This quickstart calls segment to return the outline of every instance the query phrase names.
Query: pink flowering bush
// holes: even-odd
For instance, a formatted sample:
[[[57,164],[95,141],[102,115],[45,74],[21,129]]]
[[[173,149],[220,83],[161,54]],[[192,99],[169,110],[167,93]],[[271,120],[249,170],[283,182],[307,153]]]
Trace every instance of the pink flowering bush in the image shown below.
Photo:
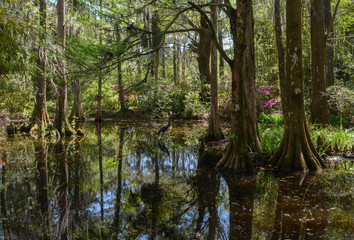
[[[273,86],[266,86],[264,87],[258,88],[257,87],[256,92],[257,112],[263,112],[270,113],[273,108],[280,104],[280,99],[275,96],[279,96],[279,91],[277,87]]]

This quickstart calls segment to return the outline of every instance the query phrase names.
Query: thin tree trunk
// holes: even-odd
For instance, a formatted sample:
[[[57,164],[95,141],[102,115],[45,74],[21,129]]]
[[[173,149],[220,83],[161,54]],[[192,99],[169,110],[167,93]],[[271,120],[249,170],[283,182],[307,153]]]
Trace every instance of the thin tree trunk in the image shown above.
[[[98,77],[98,93],[96,97],[97,103],[95,119],[96,122],[101,122],[103,121],[102,108],[102,102],[101,104],[102,96],[102,75],[101,73]],[[100,33],[99,36],[99,44],[102,45],[102,33]],[[100,9],[100,13],[102,10],[102,0],[100,0],[99,3]]]
[[[283,109],[283,115],[286,116],[285,121],[285,129],[282,141],[278,149],[272,157],[270,161],[272,165],[288,171],[320,170],[324,165],[322,160],[315,149],[309,134],[304,109],[304,79],[302,61],[302,43],[301,39],[302,27],[301,11],[302,7],[302,0],[287,0],[286,7],[286,30],[287,34],[286,43],[286,77],[284,89],[285,99],[285,109]]]
[[[220,123],[218,111],[218,85],[217,52],[217,48],[213,42],[211,45],[211,64],[210,73],[211,95],[211,107],[209,121],[209,125],[207,133],[205,137],[205,141],[218,141],[225,138],[221,128]],[[212,26],[216,31],[217,27],[217,7],[212,5],[211,10],[212,20],[213,26]],[[215,0],[211,3],[216,3],[217,1]]]
[[[326,49],[325,37],[324,14],[324,9],[323,0],[311,0],[311,42],[312,64],[312,94],[311,111],[311,115],[310,119],[311,123],[324,124],[329,124],[328,107],[327,99],[325,95],[326,88],[325,69],[325,58],[326,54],[325,47]]]
[[[120,112],[126,112],[127,109],[126,108],[124,97],[124,90],[123,86],[122,69],[122,62],[120,58],[122,56],[119,56],[117,67],[118,73],[118,95],[121,108],[120,107]],[[118,19],[117,18],[116,29],[116,34],[117,40],[120,44],[121,39],[120,30],[120,23]]]
[[[57,84],[57,93],[56,112],[54,126],[58,130],[58,135],[63,136],[68,136],[75,135],[76,131],[72,128],[69,122],[67,112],[67,88],[66,75],[65,64],[61,57],[57,55],[57,70],[58,74],[57,79],[58,77]],[[65,49],[65,0],[58,0],[57,3],[58,25],[58,42],[61,47],[61,50],[64,51]]]
[[[187,52],[186,49],[186,45],[187,44],[183,43],[183,49],[181,51],[181,77],[182,81],[186,81],[186,56]]]
[[[220,78],[224,78],[225,70],[224,72],[225,65],[223,57],[222,57],[220,53],[219,58],[219,74]],[[222,28],[221,26],[218,30],[218,38],[219,38],[218,40],[221,47],[222,49],[223,47],[223,37]]]
[[[279,75],[279,79],[281,94],[281,102],[283,110],[284,110],[285,104],[284,106],[285,99],[284,95],[285,77],[285,53],[282,36],[281,20],[280,7],[280,0],[274,0],[274,19],[275,27],[276,43],[278,54],[278,63]]]

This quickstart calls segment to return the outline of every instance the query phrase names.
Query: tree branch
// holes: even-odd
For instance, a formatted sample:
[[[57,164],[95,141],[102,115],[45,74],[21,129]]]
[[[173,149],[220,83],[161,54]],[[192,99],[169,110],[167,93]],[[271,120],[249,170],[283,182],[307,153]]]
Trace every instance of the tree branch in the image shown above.
[[[192,2],[190,1],[187,2],[200,13],[206,20],[211,28],[211,33],[209,32],[211,34],[211,38],[213,41],[220,54],[230,66],[232,66],[234,61],[230,58],[228,56],[224,50],[221,46],[218,41],[216,30],[214,28],[212,23],[206,13],[198,6]]]

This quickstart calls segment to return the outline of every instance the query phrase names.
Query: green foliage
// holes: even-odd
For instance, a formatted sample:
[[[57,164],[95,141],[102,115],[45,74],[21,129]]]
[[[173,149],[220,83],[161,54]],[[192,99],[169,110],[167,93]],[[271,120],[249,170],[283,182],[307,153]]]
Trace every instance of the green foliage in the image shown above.
[[[185,111],[184,113],[186,118],[192,118],[196,117],[197,118],[201,118],[204,113],[209,109],[209,104],[204,104],[200,101],[200,97],[198,93],[196,92],[191,92],[186,95],[186,98],[184,102],[186,107],[185,106]]]
[[[334,153],[347,154],[352,154],[354,142],[354,130],[352,129],[335,128],[331,127],[323,128],[316,128],[316,126],[310,125],[309,127],[309,131],[311,138],[319,152],[321,156]],[[322,139],[318,142],[318,138]],[[318,144],[322,144],[319,146]]]
[[[330,104],[331,109],[339,113],[340,119],[340,125],[342,125],[342,118],[345,117],[351,117],[354,111],[354,91],[350,89],[343,86],[335,85],[337,86],[332,86],[330,87],[326,90],[328,98],[329,106]]]
[[[282,115],[276,114],[266,114],[262,112],[258,117],[258,122],[262,124],[268,124],[283,125],[284,123],[284,117]]]
[[[268,155],[272,155],[277,148],[278,148],[280,143],[282,139],[284,130],[283,127],[275,126],[277,127],[265,127],[264,125],[260,125],[260,135],[262,140],[261,143],[261,152],[267,153]]]

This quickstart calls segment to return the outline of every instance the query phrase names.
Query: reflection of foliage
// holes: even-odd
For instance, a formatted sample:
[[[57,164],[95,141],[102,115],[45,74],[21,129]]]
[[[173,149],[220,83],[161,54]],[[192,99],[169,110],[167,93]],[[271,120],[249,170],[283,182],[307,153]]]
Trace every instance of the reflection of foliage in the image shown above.
[[[278,185],[276,180],[272,173],[267,173],[262,171],[258,173],[257,180],[257,184],[253,212],[253,225],[252,236],[254,236],[254,239],[270,239],[271,237],[270,233],[274,226],[276,205],[277,205]]]
[[[141,187],[141,197],[142,201],[146,204],[151,205],[154,203],[156,203],[156,204],[161,202],[163,195],[162,189],[156,184],[151,184],[147,183],[149,184],[143,184]]]

